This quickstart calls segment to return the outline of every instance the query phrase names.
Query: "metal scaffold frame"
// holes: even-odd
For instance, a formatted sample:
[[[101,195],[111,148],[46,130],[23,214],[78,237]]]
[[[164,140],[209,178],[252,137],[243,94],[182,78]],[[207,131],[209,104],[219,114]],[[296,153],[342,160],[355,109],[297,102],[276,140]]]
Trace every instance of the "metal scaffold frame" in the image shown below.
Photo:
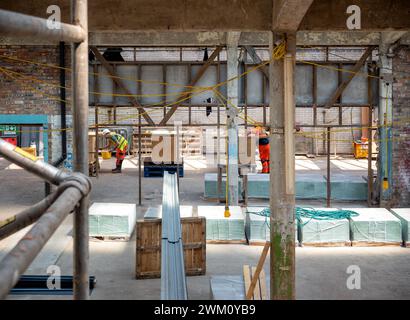
[[[88,270],[89,266],[88,221],[89,193],[92,185],[88,177],[88,39],[88,0],[71,0],[72,24],[61,23],[59,29],[50,29],[45,19],[4,10],[0,10],[0,26],[1,34],[14,37],[31,36],[41,39],[59,41],[72,42],[72,53],[73,123],[74,169],[75,173],[68,174],[44,162],[31,158],[20,149],[0,139],[0,154],[10,161],[35,174],[41,178],[58,186],[55,192],[32,207],[25,210],[7,222],[0,229],[0,239],[4,238],[36,221],[37,222],[0,263],[0,298],[5,298],[21,276],[68,214],[74,211],[74,225],[73,229],[74,243],[74,273],[73,277],[74,299],[89,299],[89,281]]]

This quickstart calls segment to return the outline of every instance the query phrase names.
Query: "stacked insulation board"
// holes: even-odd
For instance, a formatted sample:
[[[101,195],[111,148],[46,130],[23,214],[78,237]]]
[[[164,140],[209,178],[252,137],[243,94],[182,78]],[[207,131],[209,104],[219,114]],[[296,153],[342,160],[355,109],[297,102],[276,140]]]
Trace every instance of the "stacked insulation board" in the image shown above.
[[[144,219],[161,219],[162,217],[162,205],[158,205],[160,206],[153,207],[149,207],[145,213],[144,215]],[[180,217],[183,218],[188,217],[192,217],[193,215],[193,207],[191,206],[180,206]]]
[[[123,237],[128,238],[131,236],[135,226],[136,220],[136,204],[114,203],[93,203],[89,210],[89,230],[90,236],[97,237]]]
[[[205,173],[204,177],[204,181],[205,185],[204,186],[204,196],[207,198],[218,198],[218,184],[217,173]],[[225,174],[222,178],[220,194],[219,197],[223,199],[225,198],[226,186],[226,176]],[[241,198],[242,186],[242,179],[239,179],[238,188],[238,194],[239,198]]]
[[[198,206],[198,216],[206,217],[206,239],[212,241],[241,241],[245,242],[245,221],[243,212],[239,206],[230,206],[230,212],[231,216],[227,218],[224,216],[225,206]]]
[[[335,200],[367,200],[367,183],[362,176],[347,176],[340,174],[334,174],[331,178],[331,198]],[[326,199],[326,177],[319,173],[310,174],[302,173],[296,173],[295,190],[297,199]],[[248,197],[258,199],[269,199],[269,182],[269,174],[262,174],[248,173]],[[204,196],[207,198],[217,198],[217,173],[206,173],[204,177]],[[225,197],[225,177],[223,177],[220,197]],[[243,189],[243,184],[241,178],[239,181],[239,196],[241,196]]]
[[[359,216],[350,218],[350,228],[352,245],[366,245],[389,244],[395,244],[400,245],[402,241],[402,228],[400,219],[391,213],[387,209],[381,208],[354,208],[352,209],[346,209],[357,212]]]
[[[246,215],[245,232],[247,240],[251,244],[261,244],[267,241],[270,241],[270,217],[264,216],[263,210],[268,209],[268,207],[246,207]],[[295,220],[295,243],[298,244],[298,238],[297,225]]]
[[[246,224],[245,229],[247,240],[250,242],[263,242],[270,241],[270,217],[266,217],[261,215],[258,215],[267,207],[247,207],[246,220]],[[254,214],[258,212],[259,214]]]
[[[325,245],[330,244],[350,245],[349,219],[335,219],[317,220],[304,217],[300,217],[298,223],[299,235],[299,242],[304,245]],[[331,208],[318,208],[315,210],[328,211],[336,211],[339,209]]]
[[[391,210],[395,216],[399,218],[401,220],[402,226],[402,237],[405,246],[410,247],[410,208],[393,208]]]

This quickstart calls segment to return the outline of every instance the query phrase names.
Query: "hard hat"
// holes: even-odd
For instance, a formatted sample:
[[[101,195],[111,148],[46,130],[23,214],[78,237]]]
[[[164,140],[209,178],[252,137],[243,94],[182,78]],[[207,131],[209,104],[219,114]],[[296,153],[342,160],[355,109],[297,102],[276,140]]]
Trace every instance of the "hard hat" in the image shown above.
[[[110,130],[108,129],[104,129],[103,131],[103,135],[106,135],[110,133]]]

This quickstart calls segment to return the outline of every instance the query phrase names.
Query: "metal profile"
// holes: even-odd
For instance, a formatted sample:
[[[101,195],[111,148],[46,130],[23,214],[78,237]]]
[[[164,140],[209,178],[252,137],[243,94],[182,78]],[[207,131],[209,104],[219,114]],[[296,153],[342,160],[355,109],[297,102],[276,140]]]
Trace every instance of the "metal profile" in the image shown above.
[[[166,171],[164,174],[163,191],[162,214],[162,229],[161,252],[161,300],[188,300],[185,272],[180,214],[177,175]]]

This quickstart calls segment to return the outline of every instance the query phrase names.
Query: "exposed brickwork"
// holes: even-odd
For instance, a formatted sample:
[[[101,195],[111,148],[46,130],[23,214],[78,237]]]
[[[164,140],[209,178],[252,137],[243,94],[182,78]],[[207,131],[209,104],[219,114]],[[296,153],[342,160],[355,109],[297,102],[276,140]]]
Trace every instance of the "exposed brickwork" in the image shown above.
[[[393,73],[395,80],[393,86],[393,134],[392,179],[392,195],[391,206],[395,206],[410,207],[410,47],[401,46],[397,49],[395,57],[393,59]]]
[[[61,142],[61,135],[59,131],[52,131],[60,128],[59,120],[60,110],[60,104],[59,97],[60,93],[59,82],[59,69],[26,62],[13,60],[4,58],[2,56],[23,60],[31,61],[42,64],[59,65],[59,46],[13,46],[10,45],[6,46],[0,46],[0,67],[11,71],[9,76],[0,71],[0,114],[43,114],[48,115],[49,143],[49,160],[53,161],[59,158],[60,145],[54,145]],[[66,46],[66,66],[69,67],[70,61],[70,47]],[[66,71],[66,87],[70,85],[70,72]],[[71,100],[69,89],[66,94],[66,100]],[[72,114],[69,102],[67,105],[67,113]]]

